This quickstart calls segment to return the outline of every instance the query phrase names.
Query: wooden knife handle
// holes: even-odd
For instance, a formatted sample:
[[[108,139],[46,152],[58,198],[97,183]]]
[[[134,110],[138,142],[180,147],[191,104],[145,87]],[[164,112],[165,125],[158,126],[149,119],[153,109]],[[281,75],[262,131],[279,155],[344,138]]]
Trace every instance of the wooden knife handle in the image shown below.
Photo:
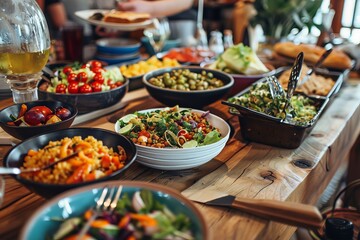
[[[239,209],[243,211],[260,217],[279,222],[300,227],[311,228],[318,228],[322,227],[323,223],[323,219],[321,214],[315,206],[292,202],[286,202],[274,200],[250,199],[237,198],[233,201],[232,206]]]

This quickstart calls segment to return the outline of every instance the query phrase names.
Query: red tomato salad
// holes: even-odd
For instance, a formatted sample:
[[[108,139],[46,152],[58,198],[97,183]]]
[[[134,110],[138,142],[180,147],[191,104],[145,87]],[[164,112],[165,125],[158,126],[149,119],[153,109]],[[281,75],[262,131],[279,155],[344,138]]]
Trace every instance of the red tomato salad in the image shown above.
[[[98,92],[107,91],[123,85],[124,81],[124,78],[120,71],[118,67],[104,69],[102,63],[96,60],[92,60],[85,64],[81,65],[77,63],[70,66],[66,66],[58,69],[54,72],[56,77],[51,78],[51,85],[47,89],[48,92],[53,92],[63,94],[80,94]]]

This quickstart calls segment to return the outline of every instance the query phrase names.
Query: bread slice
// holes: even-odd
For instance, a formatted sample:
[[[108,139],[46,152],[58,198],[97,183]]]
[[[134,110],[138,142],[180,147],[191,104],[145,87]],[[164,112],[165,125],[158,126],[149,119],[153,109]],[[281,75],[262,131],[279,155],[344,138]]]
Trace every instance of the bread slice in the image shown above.
[[[304,60],[309,63],[315,64],[320,57],[326,50],[322,47],[314,45],[306,44],[295,44],[291,42],[281,42],[275,44],[273,49],[276,54],[294,59],[295,59],[300,52],[304,52]],[[347,69],[352,68],[352,62],[349,56],[340,50],[334,49],[332,52],[323,63],[322,66],[337,69]]]
[[[126,11],[119,11],[113,10],[104,15],[103,21],[107,22],[118,23],[136,23],[143,22],[150,19],[150,14],[146,13],[141,13]]]

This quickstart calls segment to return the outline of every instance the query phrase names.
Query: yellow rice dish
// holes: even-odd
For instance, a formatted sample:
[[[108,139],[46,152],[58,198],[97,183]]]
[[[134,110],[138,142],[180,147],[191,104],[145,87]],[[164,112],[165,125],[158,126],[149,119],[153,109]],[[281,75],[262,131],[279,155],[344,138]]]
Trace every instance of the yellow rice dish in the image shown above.
[[[24,159],[22,169],[43,167],[51,163],[67,156],[75,152],[78,152],[78,154],[66,161],[58,163],[53,167],[49,169],[43,170],[33,173],[21,174],[22,177],[33,181],[50,184],[72,184],[90,181],[106,176],[124,167],[126,159],[126,151],[120,146],[118,146],[118,152],[114,151],[113,149],[103,145],[103,142],[96,139],[92,136],[89,136],[84,139],[80,136],[76,136],[72,138],[67,137],[57,141],[50,141],[44,148],[37,150],[30,149]]]

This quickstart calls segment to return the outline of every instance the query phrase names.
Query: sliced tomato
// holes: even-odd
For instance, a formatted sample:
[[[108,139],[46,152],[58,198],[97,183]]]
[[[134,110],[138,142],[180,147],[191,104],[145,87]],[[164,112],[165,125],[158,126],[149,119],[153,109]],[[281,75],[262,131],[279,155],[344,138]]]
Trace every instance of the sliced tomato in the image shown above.
[[[148,138],[150,138],[150,133],[148,132],[144,129],[140,131],[138,135],[139,136],[144,136]]]

